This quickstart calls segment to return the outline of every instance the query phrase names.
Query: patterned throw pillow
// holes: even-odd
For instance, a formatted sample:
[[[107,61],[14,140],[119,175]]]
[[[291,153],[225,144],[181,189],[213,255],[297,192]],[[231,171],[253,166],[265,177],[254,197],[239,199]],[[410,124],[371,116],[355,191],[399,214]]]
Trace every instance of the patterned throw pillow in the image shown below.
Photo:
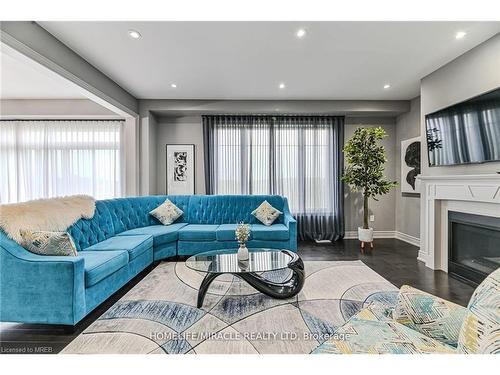
[[[393,312],[393,308],[387,306],[382,303],[374,301],[367,306],[362,309],[356,316],[363,319],[368,320],[388,321],[393,320],[392,316]],[[367,315],[363,317],[363,311]]]
[[[76,256],[77,252],[76,247],[72,238],[69,233],[65,232],[41,231],[36,231],[20,230],[20,234],[22,239],[22,246],[32,253],[43,255],[66,256]]]
[[[461,328],[458,343],[458,353],[500,354],[500,268],[499,268],[488,276],[475,290],[468,305],[465,319]]]
[[[461,326],[464,320],[467,310],[461,306],[414,288],[407,285],[403,285],[398,296],[398,301],[393,313],[393,317],[397,322],[445,344],[456,347]]]
[[[269,226],[283,213],[276,209],[270,204],[269,204],[266,199],[259,207],[252,212],[253,217],[254,216],[266,226]]]
[[[155,209],[150,212],[150,214],[160,221],[164,225],[170,225],[176,220],[183,215],[183,211],[176,206],[168,199],[165,202]]]

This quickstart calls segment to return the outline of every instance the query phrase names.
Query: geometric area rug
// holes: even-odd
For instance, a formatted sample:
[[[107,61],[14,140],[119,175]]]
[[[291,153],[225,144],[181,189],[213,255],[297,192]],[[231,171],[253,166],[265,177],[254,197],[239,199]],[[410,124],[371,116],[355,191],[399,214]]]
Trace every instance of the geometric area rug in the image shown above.
[[[248,354],[252,353],[271,354],[308,354],[334,334],[336,330],[363,307],[375,301],[391,306],[395,304],[398,292],[396,287],[359,261],[304,261],[306,279],[302,291],[296,296],[286,300],[277,300],[260,293],[236,276],[222,275],[211,284],[201,309],[196,308],[197,291],[205,274],[187,268],[184,262],[162,262],[132,289],[66,347],[62,352],[67,354],[84,353],[182,354]],[[263,277],[276,281],[288,278],[290,269],[262,273]]]

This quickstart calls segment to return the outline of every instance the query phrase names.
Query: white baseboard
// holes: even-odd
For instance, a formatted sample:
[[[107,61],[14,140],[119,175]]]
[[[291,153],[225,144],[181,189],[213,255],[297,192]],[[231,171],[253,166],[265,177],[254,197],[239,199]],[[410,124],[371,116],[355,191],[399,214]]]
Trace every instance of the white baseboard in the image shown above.
[[[396,238],[396,232],[394,231],[373,231],[373,236],[375,239],[380,238]],[[358,237],[358,232],[356,231],[346,231],[345,234],[344,239],[357,239]]]
[[[418,247],[420,247],[420,238],[412,236],[402,232],[398,232],[397,230],[395,239],[396,238],[403,241]]]
[[[420,238],[415,237],[401,232],[395,231],[374,231],[374,239],[381,238],[395,238],[400,240],[411,244],[415,246],[420,247]],[[357,239],[358,235],[357,231],[346,231],[344,238],[347,239]]]
[[[421,261],[425,264],[427,261],[426,254],[425,254],[419,250],[417,260]]]

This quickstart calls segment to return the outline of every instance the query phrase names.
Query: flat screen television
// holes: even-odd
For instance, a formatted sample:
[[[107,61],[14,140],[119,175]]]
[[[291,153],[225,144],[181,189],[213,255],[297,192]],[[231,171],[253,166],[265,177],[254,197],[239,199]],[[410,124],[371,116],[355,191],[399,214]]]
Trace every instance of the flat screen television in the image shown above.
[[[493,91],[438,111],[425,116],[426,130],[426,140],[430,166],[439,166],[500,161],[500,88]]]

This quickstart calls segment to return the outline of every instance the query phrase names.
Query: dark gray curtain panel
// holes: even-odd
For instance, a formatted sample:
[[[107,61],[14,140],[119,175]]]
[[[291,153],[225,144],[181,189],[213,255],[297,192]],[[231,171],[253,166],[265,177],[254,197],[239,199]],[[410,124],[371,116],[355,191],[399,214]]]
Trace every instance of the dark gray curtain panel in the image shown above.
[[[299,240],[336,240],[344,236],[343,184],[341,178],[343,167],[343,151],[344,117],[327,116],[221,116],[203,116],[206,192],[210,194],[279,194],[288,198],[291,211],[297,220]]]

